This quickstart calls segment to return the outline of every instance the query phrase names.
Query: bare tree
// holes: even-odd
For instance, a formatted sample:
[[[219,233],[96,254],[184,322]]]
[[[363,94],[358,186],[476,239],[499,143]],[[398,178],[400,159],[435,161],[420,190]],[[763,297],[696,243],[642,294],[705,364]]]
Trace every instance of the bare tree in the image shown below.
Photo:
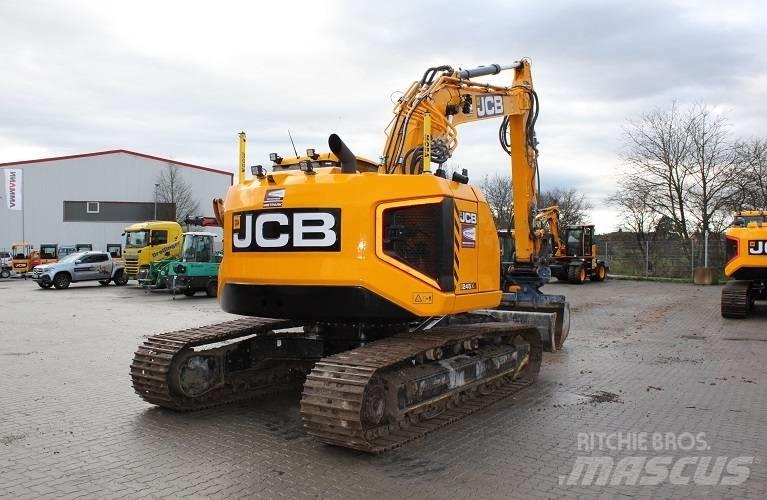
[[[726,117],[713,115],[702,103],[693,107],[688,118],[691,141],[689,160],[689,183],[688,192],[689,214],[696,223],[696,230],[704,234],[708,231],[719,233],[725,228],[729,210],[738,194],[738,186],[734,181],[736,174],[736,153],[730,137]]]
[[[546,207],[556,205],[560,206],[559,218],[561,227],[585,224],[588,220],[588,211],[593,208],[586,198],[584,194],[573,188],[564,189],[562,188],[555,188],[543,192],[539,194],[538,207]]]
[[[500,229],[513,228],[513,198],[512,181],[508,175],[496,173],[492,175],[486,175],[479,184],[480,189],[488,202],[496,227]],[[593,207],[586,199],[585,195],[572,188],[568,189],[555,188],[540,193],[538,199],[538,207],[545,207],[556,205],[560,206],[560,225],[564,227],[570,225],[582,225],[588,220],[588,211]]]
[[[660,218],[650,204],[651,195],[646,185],[633,182],[630,176],[619,181],[619,190],[607,199],[609,205],[617,209],[621,223],[621,227],[634,234],[640,251],[644,251],[646,242],[650,233],[657,227]]]
[[[491,212],[493,216],[495,224],[498,229],[506,229],[513,228],[513,222],[512,187],[510,177],[507,175],[496,173],[491,176],[486,175],[479,184],[479,187],[487,201]]]
[[[693,131],[688,118],[681,113],[674,102],[669,111],[656,110],[640,116],[638,120],[630,122],[625,129],[625,150],[624,159],[630,168],[630,173],[626,181],[642,193],[648,206],[659,216],[666,216],[672,223],[674,232],[681,238],[685,240],[689,239],[688,202],[690,177],[689,164],[690,155],[693,142]]]
[[[754,138],[738,142],[735,146],[735,152],[736,172],[733,177],[733,182],[738,183],[738,192],[732,204],[731,209],[749,209],[762,210],[767,209],[767,139]]]
[[[619,193],[627,190],[633,199],[640,192],[644,204],[657,216],[656,224],[663,219],[663,228],[682,240],[688,240],[693,233],[711,232],[718,233],[724,229],[728,213],[740,194],[736,180],[737,155],[731,140],[726,117],[714,114],[705,104],[697,104],[682,111],[673,102],[669,111],[655,110],[629,123],[625,130],[625,160],[630,170]],[[623,207],[628,217],[632,217],[630,209]]]
[[[157,181],[157,194],[158,202],[165,203],[171,203],[175,205],[177,222],[183,223],[187,217],[195,216],[199,214],[199,204],[195,199],[191,187],[182,176],[182,172],[177,165],[169,164],[159,175]]]

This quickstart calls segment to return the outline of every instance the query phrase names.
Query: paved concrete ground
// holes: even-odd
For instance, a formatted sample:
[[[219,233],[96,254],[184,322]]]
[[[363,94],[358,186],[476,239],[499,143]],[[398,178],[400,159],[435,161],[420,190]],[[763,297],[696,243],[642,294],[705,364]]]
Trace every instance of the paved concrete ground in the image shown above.
[[[166,295],[146,295],[139,289],[77,285],[66,291],[40,290],[30,281],[0,281],[0,495],[13,498],[138,497],[465,498],[642,496],[648,498],[705,496],[767,498],[767,312],[743,321],[723,321],[718,314],[719,287],[620,281],[578,286],[550,285],[549,293],[567,293],[573,306],[573,331],[563,352],[546,355],[540,381],[518,395],[404,447],[377,457],[317,444],[302,434],[297,393],[189,414],[177,414],[150,407],[133,394],[127,369],[133,352],[143,335],[229,319],[211,298],[171,299]],[[583,457],[606,457],[625,471],[630,463],[639,462],[638,469],[617,487],[608,482],[622,479],[619,473],[589,479],[576,470]],[[614,440],[579,450],[578,433],[618,433],[632,441],[616,452]],[[702,470],[716,483],[748,478],[734,486],[704,484],[706,475],[693,475],[703,457],[726,457],[717,472],[715,458]],[[661,433],[662,448],[645,450],[639,433],[652,442],[654,433]],[[693,433],[704,450],[687,450],[691,437]],[[666,466],[654,472],[645,459]]]

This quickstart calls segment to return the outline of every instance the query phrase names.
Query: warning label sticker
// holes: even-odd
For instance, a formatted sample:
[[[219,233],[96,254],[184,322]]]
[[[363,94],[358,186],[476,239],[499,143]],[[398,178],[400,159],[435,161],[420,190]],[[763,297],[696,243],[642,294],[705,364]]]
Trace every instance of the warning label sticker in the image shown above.
[[[413,294],[413,303],[418,304],[433,304],[433,293],[429,292],[420,292]]]

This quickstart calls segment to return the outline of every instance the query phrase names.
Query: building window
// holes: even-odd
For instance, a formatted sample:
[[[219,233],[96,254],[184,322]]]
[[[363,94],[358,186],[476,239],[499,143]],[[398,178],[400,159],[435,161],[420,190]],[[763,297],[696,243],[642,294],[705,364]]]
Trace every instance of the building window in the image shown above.
[[[135,202],[89,201],[63,201],[63,222],[135,222],[156,220],[167,220],[172,221],[176,219],[175,203]]]

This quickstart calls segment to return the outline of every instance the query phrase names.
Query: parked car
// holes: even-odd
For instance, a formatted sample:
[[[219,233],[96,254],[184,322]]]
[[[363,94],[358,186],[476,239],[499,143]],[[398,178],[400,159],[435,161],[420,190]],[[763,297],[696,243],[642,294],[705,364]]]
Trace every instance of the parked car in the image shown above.
[[[118,287],[125,285],[128,281],[122,260],[112,258],[109,253],[101,251],[86,251],[71,254],[52,264],[38,265],[32,271],[32,279],[42,288],[48,289],[52,286],[58,289],[66,289],[72,282],[97,281],[104,286],[113,281]]]
[[[13,269],[12,264],[12,258],[10,253],[6,251],[0,251],[0,278],[6,278],[10,277]]]

